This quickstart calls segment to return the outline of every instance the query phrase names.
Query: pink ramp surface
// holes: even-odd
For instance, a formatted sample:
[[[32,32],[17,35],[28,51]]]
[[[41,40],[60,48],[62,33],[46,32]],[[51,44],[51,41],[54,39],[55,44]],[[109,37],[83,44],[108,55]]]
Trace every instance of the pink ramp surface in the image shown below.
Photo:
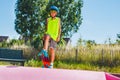
[[[1,66],[0,69],[0,80],[107,80],[104,72],[89,71],[79,70],[71,70],[59,69],[55,69],[39,68],[25,67],[13,66]]]
[[[120,80],[120,78],[112,75],[108,73],[104,74],[106,75],[106,80]]]

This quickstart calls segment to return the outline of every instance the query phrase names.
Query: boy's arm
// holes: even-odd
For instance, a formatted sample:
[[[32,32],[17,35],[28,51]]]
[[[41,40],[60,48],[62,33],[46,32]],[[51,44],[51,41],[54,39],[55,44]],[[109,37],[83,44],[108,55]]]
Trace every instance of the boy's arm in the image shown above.
[[[48,19],[47,17],[46,23],[45,32],[47,32],[48,23]]]
[[[59,18],[59,27],[58,36],[56,42],[59,42],[60,41],[61,31],[61,20]]]

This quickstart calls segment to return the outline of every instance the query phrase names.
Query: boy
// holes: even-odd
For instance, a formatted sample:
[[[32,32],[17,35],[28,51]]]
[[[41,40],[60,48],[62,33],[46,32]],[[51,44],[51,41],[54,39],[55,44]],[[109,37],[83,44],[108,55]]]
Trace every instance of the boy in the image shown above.
[[[46,31],[44,37],[44,45],[43,50],[39,53],[38,54],[39,57],[41,54],[45,54],[43,55],[47,57],[49,55],[47,54],[48,46],[49,46],[50,61],[50,66],[47,67],[52,68],[53,68],[53,65],[55,57],[55,50],[57,43],[60,39],[61,29],[60,22],[61,24],[60,19],[61,18],[56,17],[59,12],[59,9],[55,6],[51,6],[50,9],[50,18],[47,19]]]

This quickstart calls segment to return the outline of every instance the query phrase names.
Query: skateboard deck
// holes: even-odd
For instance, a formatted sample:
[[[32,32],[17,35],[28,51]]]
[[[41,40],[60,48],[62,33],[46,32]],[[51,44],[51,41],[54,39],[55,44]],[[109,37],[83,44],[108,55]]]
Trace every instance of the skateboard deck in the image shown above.
[[[50,64],[50,62],[49,57],[45,57],[43,53],[41,56],[42,63],[44,68],[49,68]]]

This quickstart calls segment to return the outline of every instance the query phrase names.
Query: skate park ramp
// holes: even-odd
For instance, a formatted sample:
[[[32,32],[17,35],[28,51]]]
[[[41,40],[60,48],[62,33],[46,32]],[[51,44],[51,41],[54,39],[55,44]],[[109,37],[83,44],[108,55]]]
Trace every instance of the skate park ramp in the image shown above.
[[[120,78],[117,77],[105,72],[90,71],[84,70],[75,70],[59,69],[55,69],[41,68],[29,67],[13,66],[0,66],[0,80],[120,80]]]

